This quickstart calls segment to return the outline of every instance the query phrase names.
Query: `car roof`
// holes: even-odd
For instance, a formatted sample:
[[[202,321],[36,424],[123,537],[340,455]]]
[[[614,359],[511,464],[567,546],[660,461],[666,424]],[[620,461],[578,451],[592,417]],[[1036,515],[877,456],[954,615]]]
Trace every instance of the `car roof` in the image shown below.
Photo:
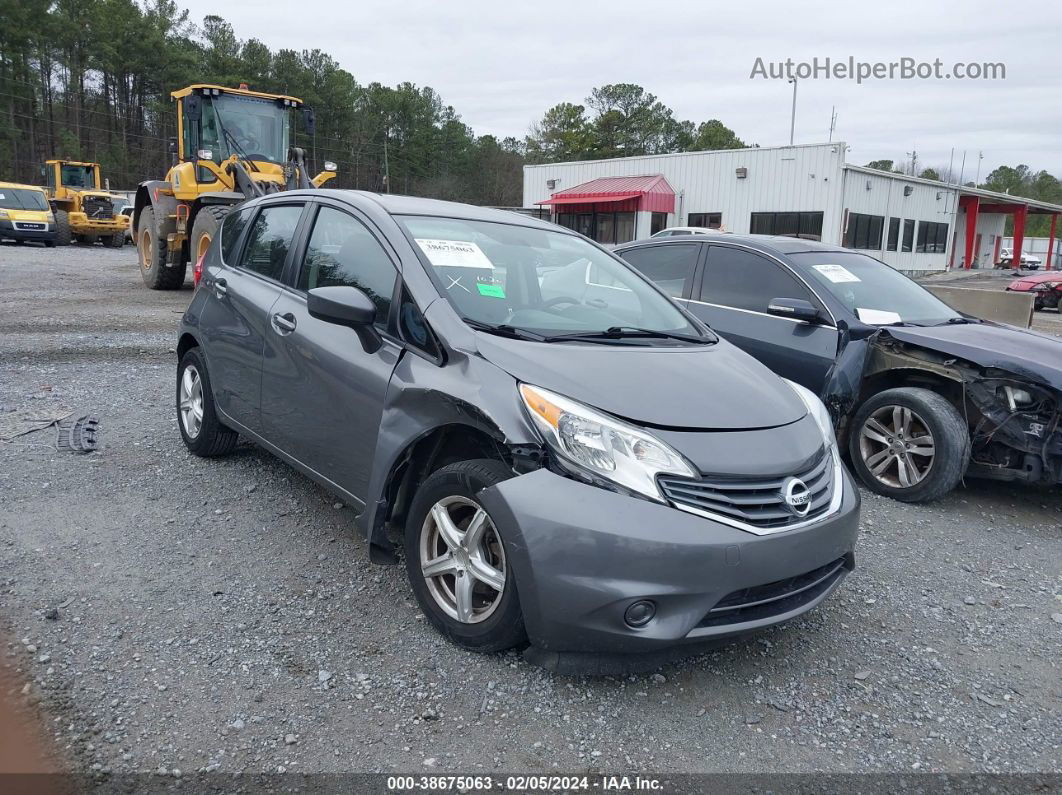
[[[318,189],[283,192],[284,196],[304,195],[308,196],[329,197],[356,205],[366,201],[371,202],[390,215],[418,215],[513,224],[574,234],[564,227],[529,216],[518,213],[462,203],[393,194],[384,194],[358,190],[342,189]]]
[[[617,249],[625,249],[645,244],[662,245],[691,240],[701,243],[740,245],[747,246],[767,253],[780,254],[789,254],[811,252],[852,252],[852,250],[836,245],[787,236],[727,234],[713,235],[707,241],[705,235],[697,234],[675,235],[664,238],[649,238],[625,244]]]
[[[17,189],[36,191],[43,193],[44,189],[38,186],[0,181],[0,188]]]

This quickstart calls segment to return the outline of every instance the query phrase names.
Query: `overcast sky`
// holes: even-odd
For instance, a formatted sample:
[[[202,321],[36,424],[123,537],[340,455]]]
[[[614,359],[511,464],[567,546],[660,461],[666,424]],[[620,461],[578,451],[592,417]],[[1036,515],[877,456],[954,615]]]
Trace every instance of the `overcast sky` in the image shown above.
[[[434,87],[477,133],[522,137],[546,109],[562,101],[582,102],[594,86],[619,82],[639,83],[685,120],[721,119],[745,141],[766,146],[788,144],[792,88],[785,80],[749,79],[757,56],[769,61],[824,59],[891,62],[906,57],[929,62],[939,58],[948,72],[955,62],[1004,62],[1005,80],[868,80],[807,79],[798,84],[795,141],[804,144],[828,139],[831,105],[838,110],[834,138],[850,145],[849,161],[859,165],[878,158],[902,159],[917,149],[920,166],[946,167],[954,147],[956,173],[966,150],[965,180],[975,177],[980,151],[982,180],[996,165],[1024,163],[1062,176],[1062,72],[1057,65],[1062,6],[1037,2],[1020,6],[969,0],[946,10],[931,2],[892,2],[870,10],[853,3],[738,2],[606,2],[526,3],[408,0],[302,0],[298,4],[265,0],[229,0],[219,9],[214,0],[179,0],[198,24],[209,12],[224,15],[240,38],[257,37],[273,48],[323,49],[361,82],[407,82]]]

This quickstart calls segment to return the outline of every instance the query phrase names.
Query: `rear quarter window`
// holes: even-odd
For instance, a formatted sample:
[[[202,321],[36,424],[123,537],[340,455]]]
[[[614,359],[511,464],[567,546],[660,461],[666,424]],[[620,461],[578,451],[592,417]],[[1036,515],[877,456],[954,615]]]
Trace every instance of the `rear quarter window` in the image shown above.
[[[230,212],[223,221],[221,231],[221,252],[223,263],[231,265],[236,265],[238,258],[238,247],[242,234],[253,212],[250,208]]]

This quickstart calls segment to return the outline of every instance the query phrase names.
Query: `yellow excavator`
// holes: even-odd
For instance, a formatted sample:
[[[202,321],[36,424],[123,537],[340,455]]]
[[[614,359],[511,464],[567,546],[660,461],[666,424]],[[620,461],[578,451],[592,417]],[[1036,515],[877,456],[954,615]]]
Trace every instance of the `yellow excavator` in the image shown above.
[[[220,228],[222,220],[235,206],[248,199],[288,189],[319,187],[337,174],[334,163],[324,162],[325,170],[310,179],[304,150],[291,145],[291,116],[296,113],[302,116],[307,134],[314,135],[315,113],[296,97],[252,91],[244,83],[237,88],[198,83],[171,93],[177,105],[177,137],[169,140],[173,163],[164,179],[141,182],[136,193],[132,222],[144,284],[153,290],[179,289],[184,282],[187,265],[203,256]]]
[[[100,164],[57,159],[46,160],[43,170],[46,183],[45,189],[55,217],[55,244],[68,245],[73,241],[89,244],[100,242],[113,247],[124,246],[128,219],[117,211],[113,194],[102,188]]]

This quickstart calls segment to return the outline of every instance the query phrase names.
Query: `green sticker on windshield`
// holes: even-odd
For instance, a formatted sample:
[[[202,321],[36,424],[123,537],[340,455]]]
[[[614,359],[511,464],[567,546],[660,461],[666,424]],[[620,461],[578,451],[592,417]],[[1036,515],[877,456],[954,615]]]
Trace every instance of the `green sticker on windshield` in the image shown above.
[[[500,298],[505,298],[505,294],[504,289],[501,285],[478,283],[477,287],[480,294],[486,296]]]

